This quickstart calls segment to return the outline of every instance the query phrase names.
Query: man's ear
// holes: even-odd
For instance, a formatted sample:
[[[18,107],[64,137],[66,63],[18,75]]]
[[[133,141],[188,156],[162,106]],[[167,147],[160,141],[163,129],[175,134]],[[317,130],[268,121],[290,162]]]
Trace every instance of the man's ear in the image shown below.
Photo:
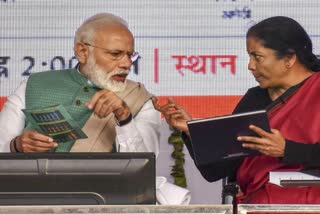
[[[77,42],[74,47],[74,52],[76,57],[81,64],[85,64],[87,61],[89,55],[89,51],[88,46],[83,43],[79,42]]]

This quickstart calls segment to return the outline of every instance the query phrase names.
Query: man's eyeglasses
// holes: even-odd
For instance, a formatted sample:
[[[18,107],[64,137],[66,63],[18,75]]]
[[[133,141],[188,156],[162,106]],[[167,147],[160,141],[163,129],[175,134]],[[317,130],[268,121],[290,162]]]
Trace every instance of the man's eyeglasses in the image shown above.
[[[127,52],[120,50],[111,50],[104,48],[99,47],[88,43],[82,43],[84,44],[88,46],[89,46],[100,49],[104,50],[107,54],[109,54],[112,59],[115,60],[119,60],[121,59],[127,54],[130,58],[132,62],[136,61],[139,57],[139,53],[135,51],[133,52]]]

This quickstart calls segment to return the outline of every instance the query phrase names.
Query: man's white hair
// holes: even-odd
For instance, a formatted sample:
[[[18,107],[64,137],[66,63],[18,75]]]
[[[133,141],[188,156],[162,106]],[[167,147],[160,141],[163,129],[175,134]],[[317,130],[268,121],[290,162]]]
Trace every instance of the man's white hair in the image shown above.
[[[74,40],[74,44],[75,46],[77,42],[93,42],[94,36],[95,36],[95,32],[102,27],[106,27],[112,25],[120,25],[125,27],[128,28],[128,25],[126,21],[120,17],[112,14],[110,13],[100,13],[90,17],[76,30]]]

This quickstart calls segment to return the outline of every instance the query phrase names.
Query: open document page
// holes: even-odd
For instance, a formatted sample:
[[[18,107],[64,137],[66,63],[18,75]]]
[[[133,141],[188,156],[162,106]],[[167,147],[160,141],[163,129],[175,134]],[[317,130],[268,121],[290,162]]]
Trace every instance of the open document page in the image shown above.
[[[51,137],[57,142],[65,142],[70,140],[74,140],[78,139],[87,138],[86,134],[82,131],[78,124],[71,116],[66,110],[63,105],[54,105],[56,106],[51,106],[43,108],[35,109],[24,109],[23,111],[26,116],[26,118],[32,125],[34,129],[43,134]]]

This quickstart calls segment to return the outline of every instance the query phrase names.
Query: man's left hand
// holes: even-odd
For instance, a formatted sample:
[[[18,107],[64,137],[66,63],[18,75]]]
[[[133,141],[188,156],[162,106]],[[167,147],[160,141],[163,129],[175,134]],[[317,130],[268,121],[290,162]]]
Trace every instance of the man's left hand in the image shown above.
[[[105,89],[103,89],[95,93],[91,100],[86,103],[86,105],[89,109],[93,109],[94,113],[100,118],[102,118],[107,117],[110,113],[114,113],[117,118],[119,121],[124,120],[129,117],[130,113],[131,113],[129,108],[126,103],[113,92],[109,90]]]

